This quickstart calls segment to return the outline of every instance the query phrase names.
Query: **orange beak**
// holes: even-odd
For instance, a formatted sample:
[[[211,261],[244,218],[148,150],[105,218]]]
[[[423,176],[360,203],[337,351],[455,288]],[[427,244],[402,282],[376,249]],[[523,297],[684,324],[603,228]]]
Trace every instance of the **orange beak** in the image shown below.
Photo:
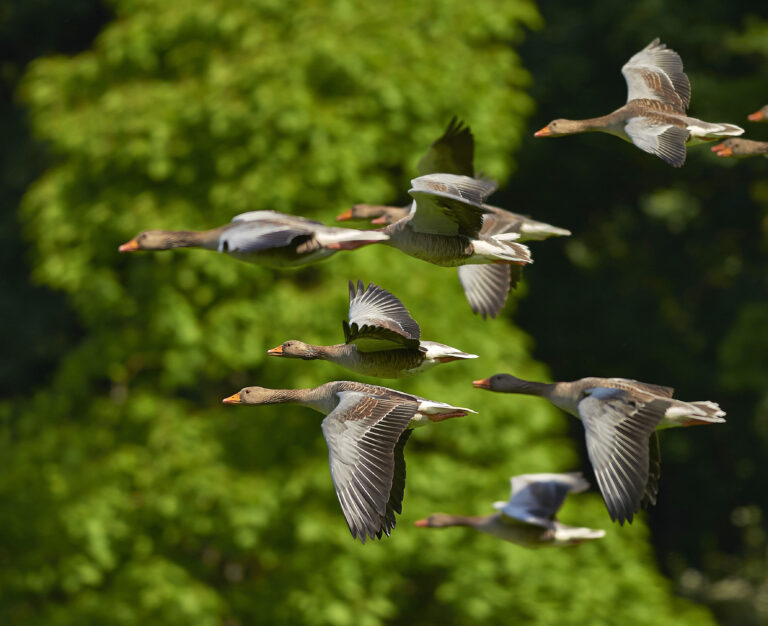
[[[490,379],[486,378],[487,379],[481,379],[473,381],[473,386],[477,388],[488,389],[490,389]]]
[[[240,397],[240,392],[238,392],[228,397],[223,399],[222,402],[228,404],[238,404],[242,403]]]
[[[283,346],[281,345],[267,351],[268,354],[274,356],[282,356],[283,354]]]
[[[352,209],[347,209],[349,210],[345,211],[337,216],[336,219],[338,221],[344,221],[352,219]]]
[[[544,137],[551,136],[552,132],[550,131],[549,126],[547,126],[534,133],[534,137]]]
[[[129,252],[136,251],[140,249],[137,238],[134,238],[118,247],[119,252]]]
[[[428,519],[424,519],[418,520],[414,522],[414,526],[419,527],[428,527]]]
[[[733,156],[733,151],[731,148],[727,148],[717,153],[718,158],[719,157],[729,157]]]
[[[762,110],[748,115],[748,119],[751,121],[756,122],[765,119],[765,115],[762,111]]]
[[[721,142],[721,143],[712,147],[711,150],[713,152],[718,152],[724,149],[724,142]]]

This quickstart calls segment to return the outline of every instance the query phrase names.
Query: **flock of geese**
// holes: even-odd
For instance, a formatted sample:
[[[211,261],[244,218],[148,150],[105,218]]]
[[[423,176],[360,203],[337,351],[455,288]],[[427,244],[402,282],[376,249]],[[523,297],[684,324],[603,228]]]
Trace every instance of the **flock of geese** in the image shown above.
[[[339,221],[368,219],[381,228],[372,230],[332,227],[313,220],[271,211],[255,211],[238,215],[227,225],[205,231],[146,230],[118,248],[121,252],[198,247],[225,253],[240,260],[272,267],[290,268],[320,261],[338,252],[372,244],[390,245],[413,257],[441,266],[455,267],[471,309],[485,318],[501,312],[509,291],[519,281],[523,267],[533,260],[524,242],[571,235],[569,231],[485,203],[497,184],[475,173],[474,139],[469,127],[454,119],[418,163],[418,177],[412,180],[410,207],[357,204],[337,217]],[[414,427],[476,413],[471,409],[435,401],[381,386],[351,381],[334,381],[309,389],[271,389],[249,386],[223,400],[227,404],[260,405],[292,402],[324,413],[322,431],[328,446],[333,485],[352,536],[362,541],[389,536],[401,511],[405,485],[404,448]],[[627,379],[590,377],[571,382],[549,383],[526,381],[505,373],[472,382],[476,388],[497,392],[539,396],[581,420],[596,481],[612,521],[631,522],[641,507],[656,503],[660,473],[659,428],[722,423],[725,414],[715,402],[674,400],[672,388]],[[627,104],[606,116],[585,120],[555,120],[534,135],[550,137],[599,130],[622,138],[678,168],[684,163],[687,145],[743,134],[734,124],[705,122],[685,115],[692,92],[679,55],[655,39],[621,68],[628,87]],[[273,357],[326,360],[362,375],[384,378],[411,376],[448,362],[479,357],[442,343],[422,340],[420,326],[395,294],[376,285],[349,281],[349,318],[343,321],[344,343],[323,347],[291,339],[267,352]],[[432,515],[415,523],[419,527],[467,526],[525,546],[568,545],[605,536],[604,531],[564,525],[555,518],[568,493],[585,491],[589,485],[579,473],[527,474],[513,477],[510,500],[493,504],[498,513],[488,516]],[[745,154],[744,140],[730,139],[712,149],[722,156]],[[768,106],[748,117],[754,121],[768,119]]]

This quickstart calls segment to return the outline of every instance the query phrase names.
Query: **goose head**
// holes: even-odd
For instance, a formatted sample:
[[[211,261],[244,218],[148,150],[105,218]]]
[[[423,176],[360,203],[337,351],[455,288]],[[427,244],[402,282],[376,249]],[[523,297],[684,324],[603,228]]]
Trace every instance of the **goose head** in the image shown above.
[[[441,513],[437,513],[431,515],[426,518],[415,521],[413,525],[417,527],[440,528],[449,527],[464,524],[458,524],[456,518],[457,516]]]
[[[268,355],[287,358],[298,358],[306,360],[313,360],[319,358],[318,352],[316,347],[298,340],[289,340],[274,348],[267,351]]]
[[[508,393],[527,393],[529,390],[530,382],[516,377],[509,374],[497,374],[488,378],[473,381],[473,386],[479,388],[497,392]]]
[[[763,121],[768,121],[768,105],[764,105],[760,110],[748,115],[748,120],[755,122]]]
[[[556,119],[551,122],[545,127],[534,133],[534,137],[556,137],[579,133],[586,130],[585,126],[580,120]]]
[[[142,250],[163,250],[175,247],[179,247],[179,237],[173,231],[157,230],[146,230],[127,242],[119,246],[119,252],[130,252]]]
[[[276,401],[277,390],[270,389],[257,386],[252,386],[244,388],[238,392],[222,400],[223,403],[230,404],[248,404],[253,405],[270,404]]]

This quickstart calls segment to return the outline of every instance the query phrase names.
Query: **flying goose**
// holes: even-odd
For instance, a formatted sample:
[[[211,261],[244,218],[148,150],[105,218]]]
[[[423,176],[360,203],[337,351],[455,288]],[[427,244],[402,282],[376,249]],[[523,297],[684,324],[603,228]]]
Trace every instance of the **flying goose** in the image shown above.
[[[768,157],[768,142],[755,141],[739,138],[732,138],[712,147],[711,151],[715,152],[718,157],[745,157],[763,155]]]
[[[520,475],[511,477],[511,494],[508,502],[495,502],[493,506],[500,512],[487,516],[463,516],[437,513],[414,523],[418,527],[441,528],[455,526],[470,526],[477,530],[525,547],[562,546],[573,545],[589,540],[603,538],[605,531],[562,524],[555,517],[569,492],[578,493],[588,490],[589,484],[580,473],[565,473],[557,474],[545,473]]]
[[[517,233],[482,232],[483,216],[490,212],[483,207],[483,201],[496,187],[495,183],[486,180],[451,174],[431,174],[414,179],[409,193],[414,199],[410,214],[381,230],[389,237],[381,243],[395,247],[409,255],[434,264],[444,266],[469,266],[473,268],[459,274],[468,300],[476,312],[494,317],[502,308],[510,286],[509,264],[519,268],[532,261],[528,248],[516,242],[519,237]]]
[[[522,274],[522,268],[506,265],[472,265],[458,266],[459,278],[473,312],[486,316],[495,317],[503,307],[510,288],[517,285]],[[469,127],[454,117],[443,134],[433,142],[418,163],[417,170],[420,176],[443,173],[470,176],[474,176],[474,138]],[[484,214],[480,231],[481,237],[509,233],[519,233],[518,243],[527,240],[542,240],[552,236],[568,236],[571,232],[491,205],[483,204]],[[373,217],[372,224],[393,224],[410,213],[411,206],[401,207],[362,204],[358,204],[338,216],[336,220],[361,219]]]
[[[590,131],[598,131],[608,133],[635,144],[640,149],[655,155],[674,167],[683,166],[686,156],[686,146],[714,140],[723,137],[740,135],[745,131],[738,126],[726,123],[711,123],[687,116],[686,111],[690,103],[691,91],[689,80],[683,69],[681,57],[656,38],[642,50],[633,56],[621,69],[628,88],[627,104],[609,114],[595,118],[583,120],[556,119],[533,135],[537,137],[556,137]]]
[[[260,387],[247,387],[225,399],[223,403],[260,405],[282,403],[295,403],[315,409],[327,416],[322,423],[322,430],[328,446],[331,476],[338,499],[352,536],[364,543],[367,538],[381,538],[383,533],[389,536],[396,523],[395,513],[401,513],[406,473],[403,451],[412,429],[429,423],[466,415],[476,411],[429,400],[383,387],[348,381],[335,381],[310,389],[268,389]]]
[[[721,423],[725,414],[716,403],[707,401],[685,402],[672,398],[674,389],[627,379],[590,377],[571,382],[547,383],[526,381],[507,374],[498,374],[486,379],[473,381],[475,387],[506,393],[518,393],[544,397],[558,407],[581,420],[584,427],[588,455],[602,495],[611,518],[623,525],[625,520],[630,523],[642,504],[655,504],[660,474],[660,449],[656,430],[669,427]]]
[[[456,360],[477,358],[477,355],[466,353],[441,343],[420,340],[420,328],[400,300],[388,291],[372,283],[365,289],[362,281],[358,281],[357,287],[349,281],[349,321],[343,321],[345,343],[328,346],[317,346],[294,340],[287,341],[267,352],[273,356],[310,360],[319,359],[330,361],[361,374],[386,378],[395,378],[412,375],[429,369],[439,364]]]
[[[161,250],[183,247],[198,247],[225,253],[240,260],[270,267],[296,267],[324,259],[340,250],[349,250],[388,239],[384,233],[326,226],[319,222],[273,211],[252,211],[235,216],[230,224],[206,231],[188,231],[146,230],[119,247],[119,252],[132,252],[142,250]]]

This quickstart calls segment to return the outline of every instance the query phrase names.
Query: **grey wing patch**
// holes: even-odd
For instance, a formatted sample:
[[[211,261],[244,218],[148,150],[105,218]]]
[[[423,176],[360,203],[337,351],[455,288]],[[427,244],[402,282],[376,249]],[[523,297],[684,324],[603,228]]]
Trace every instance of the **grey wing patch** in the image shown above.
[[[623,524],[625,520],[631,523],[634,514],[639,510],[649,476],[649,440],[669,405],[669,400],[655,399],[647,403],[636,402],[625,390],[597,387],[587,391],[587,396],[578,403],[578,411],[585,429],[587,451],[602,495],[612,520]]]
[[[589,485],[579,473],[572,474],[533,474],[516,476],[512,478],[512,493],[510,499],[507,503],[497,503],[498,507],[505,515],[528,522],[532,522],[531,518],[548,521],[553,520],[569,492],[574,491],[584,491]]]
[[[406,429],[399,438],[394,450],[394,471],[392,484],[385,514],[385,522],[382,532],[386,532],[388,536],[396,524],[395,513],[402,514],[402,501],[404,496],[404,492],[406,477],[406,467],[404,455],[404,448],[409,438],[413,431],[412,429]],[[376,536],[381,539],[381,533]]]
[[[399,512],[404,488],[405,472],[402,450],[408,438],[401,438],[418,408],[418,404],[357,392],[338,392],[339,404],[322,422],[322,430],[328,446],[332,479],[341,508],[353,537],[365,542],[367,538],[381,538],[383,532],[388,536],[395,524],[394,512]]]
[[[431,174],[411,180],[413,186],[408,193],[416,200],[410,215],[410,225],[415,231],[444,235],[462,235],[475,239],[481,230],[484,215],[490,211],[482,206],[487,196],[496,189],[496,184],[488,180],[448,174]]]
[[[689,137],[689,133],[686,129],[669,124],[659,123],[644,117],[636,117],[628,119],[624,130],[636,146],[643,150],[659,157],[674,167],[680,167],[684,164],[686,157],[686,142]]]
[[[353,343],[362,351],[370,351],[387,350],[395,348],[419,348],[420,329],[418,324],[411,316],[401,301],[388,291],[372,283],[365,290],[362,281],[358,281],[357,287],[350,280],[349,285],[350,304],[349,309],[349,322],[345,321],[343,325],[346,343]]]
[[[312,239],[314,235],[305,229],[295,228],[288,226],[281,226],[270,222],[254,221],[245,221],[229,227],[219,236],[218,248],[220,252],[254,252],[291,245],[300,245]]]
[[[661,474],[661,453],[658,432],[654,431],[649,440],[649,476],[645,487],[641,504],[642,508],[647,508],[652,505],[655,505],[658,493]]]
[[[291,226],[289,225],[300,226],[305,226],[309,227],[318,225],[323,226],[321,222],[309,219],[299,216],[284,214],[276,211],[266,210],[252,211],[234,216],[231,221],[236,222],[257,221],[270,222],[276,225]]]
[[[420,160],[417,166],[418,175],[438,173],[447,173],[468,176],[474,176],[474,139],[470,128],[463,122],[454,117],[450,122],[444,134],[432,143],[430,147]]]
[[[628,91],[628,101],[639,99],[648,99],[659,100],[671,105],[676,108],[678,112],[684,113],[690,103],[691,89],[689,80],[683,69],[683,64],[679,55],[674,51],[669,49],[656,38],[645,48],[633,56],[621,69],[627,83]]]
[[[610,378],[609,381],[614,381],[619,384],[625,384],[631,387],[636,387],[651,394],[658,395],[663,397],[672,398],[674,393],[674,389],[670,387],[646,383],[631,379],[617,378]]]
[[[510,265],[504,264],[472,264],[458,267],[458,275],[466,297],[474,313],[478,313],[485,319],[487,315],[493,318],[500,313],[504,306],[511,284],[511,274]],[[522,267],[514,266],[516,276],[515,285],[521,274]]]

